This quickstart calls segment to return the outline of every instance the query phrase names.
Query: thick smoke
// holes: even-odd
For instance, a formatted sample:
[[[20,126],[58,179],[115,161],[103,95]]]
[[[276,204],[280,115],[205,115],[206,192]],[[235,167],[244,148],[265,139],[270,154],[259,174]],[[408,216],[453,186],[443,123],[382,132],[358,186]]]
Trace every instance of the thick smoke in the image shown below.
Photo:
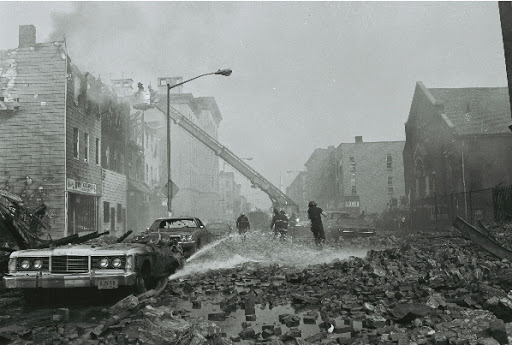
[[[151,81],[155,82],[158,76],[191,74],[197,71],[203,72],[218,69],[218,63],[214,67],[209,65],[212,55],[216,55],[212,48],[216,42],[211,27],[221,28],[223,18],[213,15],[212,7],[221,6],[216,4],[149,2],[75,2],[73,6],[73,11],[69,13],[52,13],[54,28],[50,40],[62,40],[65,36],[72,61],[79,66],[81,70],[88,71],[96,75],[101,74],[103,80],[125,77],[131,77],[146,84]],[[229,5],[222,5],[226,7],[226,11],[216,11],[229,15]]]

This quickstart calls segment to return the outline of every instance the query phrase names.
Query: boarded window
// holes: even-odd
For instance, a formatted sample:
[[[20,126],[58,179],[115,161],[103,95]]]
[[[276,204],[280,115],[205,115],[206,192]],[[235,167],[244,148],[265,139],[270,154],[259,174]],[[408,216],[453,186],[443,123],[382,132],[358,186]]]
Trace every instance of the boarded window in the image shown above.
[[[73,152],[73,157],[77,159],[79,158],[79,132],[78,128],[74,128],[73,131],[73,143],[74,147]]]
[[[105,202],[103,203],[104,209],[104,222],[109,222],[110,220],[110,204],[109,202]]]
[[[95,145],[96,143],[95,150],[95,162],[98,166],[100,163],[99,159],[100,155],[100,139],[98,138],[96,138]]]
[[[393,193],[393,178],[394,177],[390,176],[388,178],[388,193]]]

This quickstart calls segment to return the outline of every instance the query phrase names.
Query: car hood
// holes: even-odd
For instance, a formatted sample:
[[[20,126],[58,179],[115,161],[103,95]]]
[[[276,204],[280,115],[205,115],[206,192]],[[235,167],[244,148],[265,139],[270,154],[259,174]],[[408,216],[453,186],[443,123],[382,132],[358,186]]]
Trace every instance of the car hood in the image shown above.
[[[123,255],[130,251],[136,251],[150,249],[147,245],[136,243],[117,243],[113,244],[99,245],[86,244],[62,246],[53,248],[31,249],[17,251],[12,253],[10,257],[27,256],[42,256],[79,255]]]

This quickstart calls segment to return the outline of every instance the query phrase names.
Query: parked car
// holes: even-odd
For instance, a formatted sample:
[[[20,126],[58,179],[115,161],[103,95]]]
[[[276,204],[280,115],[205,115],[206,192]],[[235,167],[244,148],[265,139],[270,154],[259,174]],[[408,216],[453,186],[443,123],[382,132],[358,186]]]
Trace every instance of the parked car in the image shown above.
[[[335,211],[328,211],[324,224],[326,239],[332,241],[337,241],[344,238],[367,237],[375,236],[376,233],[374,224],[369,219],[351,216],[349,212]]]
[[[213,237],[216,238],[220,238],[228,236],[232,233],[234,232],[234,227],[227,222],[223,221],[212,221],[207,224],[208,231],[210,231]]]
[[[190,256],[194,252],[210,242],[212,238],[212,234],[206,227],[201,220],[195,217],[175,217],[171,218],[159,218],[143,233],[137,237],[137,240],[142,241],[154,241],[158,239],[172,242],[179,245],[183,250],[186,257]]]
[[[38,296],[38,292],[52,288],[81,288],[92,287],[100,290],[107,289],[116,289],[124,287],[139,293],[143,292],[153,287],[159,278],[166,277],[175,272],[183,263],[183,254],[176,246],[150,243],[138,243],[135,239],[127,243],[100,244],[88,243],[50,248],[18,250],[10,254],[8,265],[8,272],[4,277],[5,287],[9,289],[23,289],[28,300],[32,300]]]

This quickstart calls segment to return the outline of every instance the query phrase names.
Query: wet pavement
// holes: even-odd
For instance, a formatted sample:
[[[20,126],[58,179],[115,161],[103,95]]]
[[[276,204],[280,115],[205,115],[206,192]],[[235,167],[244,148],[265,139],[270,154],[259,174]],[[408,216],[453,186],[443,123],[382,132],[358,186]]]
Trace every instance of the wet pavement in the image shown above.
[[[512,318],[512,269],[507,261],[493,258],[455,232],[440,236],[422,235],[385,236],[347,241],[318,248],[306,241],[275,242],[267,233],[253,234],[244,241],[234,236],[214,242],[189,258],[185,268],[173,275],[163,293],[127,318],[118,320],[103,333],[96,331],[109,316],[108,308],[122,297],[109,295],[102,299],[95,295],[33,308],[24,306],[19,292],[3,291],[0,300],[3,312],[0,316],[0,344],[177,344],[181,345],[220,344],[364,344],[433,344],[437,345],[480,344],[508,344]]]

